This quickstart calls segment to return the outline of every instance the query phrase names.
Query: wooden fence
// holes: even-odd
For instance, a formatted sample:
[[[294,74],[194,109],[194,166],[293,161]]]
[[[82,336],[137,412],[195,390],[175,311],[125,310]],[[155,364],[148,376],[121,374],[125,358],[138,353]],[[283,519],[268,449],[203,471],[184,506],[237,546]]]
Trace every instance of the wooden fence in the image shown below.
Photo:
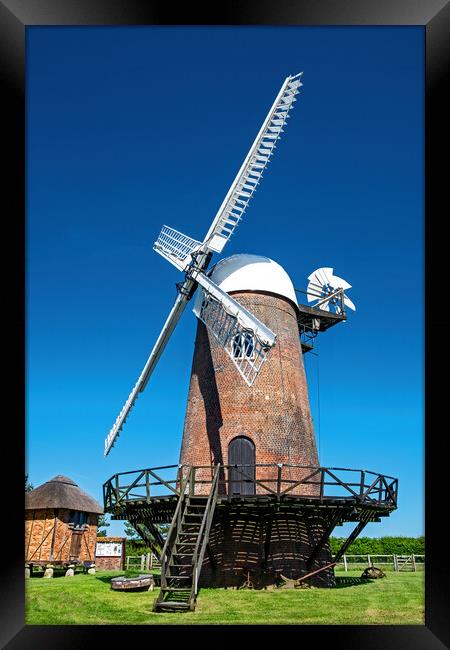
[[[385,567],[391,567],[395,571],[415,571],[424,569],[425,555],[421,554],[401,555],[392,554],[386,555],[366,554],[368,555],[344,554],[342,558],[336,566],[343,567],[346,573],[349,569],[374,566]],[[159,569],[161,565],[157,556],[151,552],[146,554],[126,557],[126,569],[135,569],[148,571],[154,569]]]
[[[155,554],[151,553],[147,553],[139,556],[126,556],[126,569],[137,569],[149,571],[150,569],[160,568],[161,564],[158,558]]]
[[[424,568],[425,556],[420,554],[402,555],[390,554],[392,555],[352,555],[344,554],[337,566],[343,566],[346,573],[349,568],[360,568],[362,564],[364,567],[376,566],[383,567],[390,566],[396,571],[415,571],[419,568],[420,570]]]

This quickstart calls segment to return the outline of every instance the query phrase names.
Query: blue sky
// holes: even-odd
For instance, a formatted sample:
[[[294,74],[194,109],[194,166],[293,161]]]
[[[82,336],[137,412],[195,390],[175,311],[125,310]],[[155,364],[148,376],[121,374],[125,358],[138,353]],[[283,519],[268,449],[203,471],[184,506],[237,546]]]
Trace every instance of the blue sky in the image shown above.
[[[316,356],[305,357],[314,420],[322,465],[368,469],[399,477],[399,508],[390,518],[365,528],[366,535],[423,535],[424,443],[423,315],[424,147],[424,37],[422,28],[188,27],[150,27],[27,28],[26,427],[27,469],[35,487],[57,474],[66,474],[101,502],[101,486],[114,472],[178,463],[196,323],[188,307],[147,387],[138,400],[113,451],[104,459],[103,441],[140,372],[175,298],[175,285],[183,276],[151,249],[163,223],[202,240],[285,77],[303,70],[303,87],[272,162],[224,256],[242,252],[267,255],[285,267],[297,288],[306,288],[306,277],[319,266],[330,266],[353,285],[349,295],[358,307],[345,323],[321,335]],[[120,535],[123,524],[114,521],[108,532]]]

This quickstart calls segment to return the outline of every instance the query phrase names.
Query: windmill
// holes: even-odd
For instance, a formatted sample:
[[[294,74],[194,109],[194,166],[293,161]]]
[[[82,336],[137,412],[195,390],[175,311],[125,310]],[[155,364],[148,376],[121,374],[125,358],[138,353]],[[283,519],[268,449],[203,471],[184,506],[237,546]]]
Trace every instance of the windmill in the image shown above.
[[[164,225],[154,245],[154,250],[186,275],[184,281],[177,285],[178,294],[171,311],[137,381],[109,433],[105,441],[105,457],[110,452],[139,394],[144,390],[157,363],[188,302],[199,286],[202,293],[201,306],[196,315],[215,336],[231,359],[239,373],[248,385],[252,385],[276,340],[275,334],[252,314],[208,278],[205,272],[214,252],[220,253],[243,217],[245,210],[261,181],[264,172],[272,156],[300,89],[302,72],[286,78],[253,143],[213,220],[204,240],[200,242],[169,227]],[[242,348],[247,351],[243,354],[235,353]]]
[[[138,379],[105,441],[105,456],[110,452],[137,398],[146,385],[186,305],[197,290],[193,309],[198,321],[179,464],[115,474],[103,485],[105,510],[115,519],[127,519],[161,558],[161,590],[154,604],[154,611],[181,611],[194,608],[200,585],[230,586],[253,582],[264,585],[301,576],[325,587],[334,585],[333,567],[368,522],[377,521],[396,508],[397,479],[366,471],[320,467],[317,451],[303,359],[318,334],[346,319],[345,307],[356,308],[345,292],[351,286],[333,273],[333,268],[323,267],[310,274],[306,295],[311,306],[299,303],[290,277],[278,263],[261,255],[237,254],[209,266],[213,253],[220,253],[238,225],[266,169],[301,86],[301,73],[287,77],[202,242],[164,225],[153,248],[185,275],[174,305]],[[329,538],[336,525],[353,521],[357,525],[332,559]],[[171,523],[166,539],[159,534],[158,523]]]

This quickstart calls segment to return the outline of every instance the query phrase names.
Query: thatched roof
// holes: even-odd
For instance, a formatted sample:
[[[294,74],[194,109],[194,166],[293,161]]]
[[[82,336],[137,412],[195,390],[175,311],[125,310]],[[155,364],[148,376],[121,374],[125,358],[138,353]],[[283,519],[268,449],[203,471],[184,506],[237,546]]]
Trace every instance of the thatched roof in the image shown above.
[[[33,510],[49,508],[59,508],[98,514],[103,513],[103,508],[91,497],[79,488],[77,484],[69,478],[59,474],[40,486],[30,491],[25,494],[25,510]]]

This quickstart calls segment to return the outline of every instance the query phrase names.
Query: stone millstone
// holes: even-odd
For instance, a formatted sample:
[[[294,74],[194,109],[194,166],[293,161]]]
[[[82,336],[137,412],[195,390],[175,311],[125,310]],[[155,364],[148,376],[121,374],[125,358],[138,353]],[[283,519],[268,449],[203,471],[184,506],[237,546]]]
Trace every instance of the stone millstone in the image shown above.
[[[361,576],[363,578],[368,578],[375,579],[382,578],[386,577],[386,574],[380,569],[376,567],[369,567],[364,570],[364,571]]]
[[[154,580],[152,575],[141,575],[131,578],[127,578],[123,576],[118,577],[111,580],[111,588],[115,590],[138,591],[143,591],[148,590],[152,591],[154,587]]]

